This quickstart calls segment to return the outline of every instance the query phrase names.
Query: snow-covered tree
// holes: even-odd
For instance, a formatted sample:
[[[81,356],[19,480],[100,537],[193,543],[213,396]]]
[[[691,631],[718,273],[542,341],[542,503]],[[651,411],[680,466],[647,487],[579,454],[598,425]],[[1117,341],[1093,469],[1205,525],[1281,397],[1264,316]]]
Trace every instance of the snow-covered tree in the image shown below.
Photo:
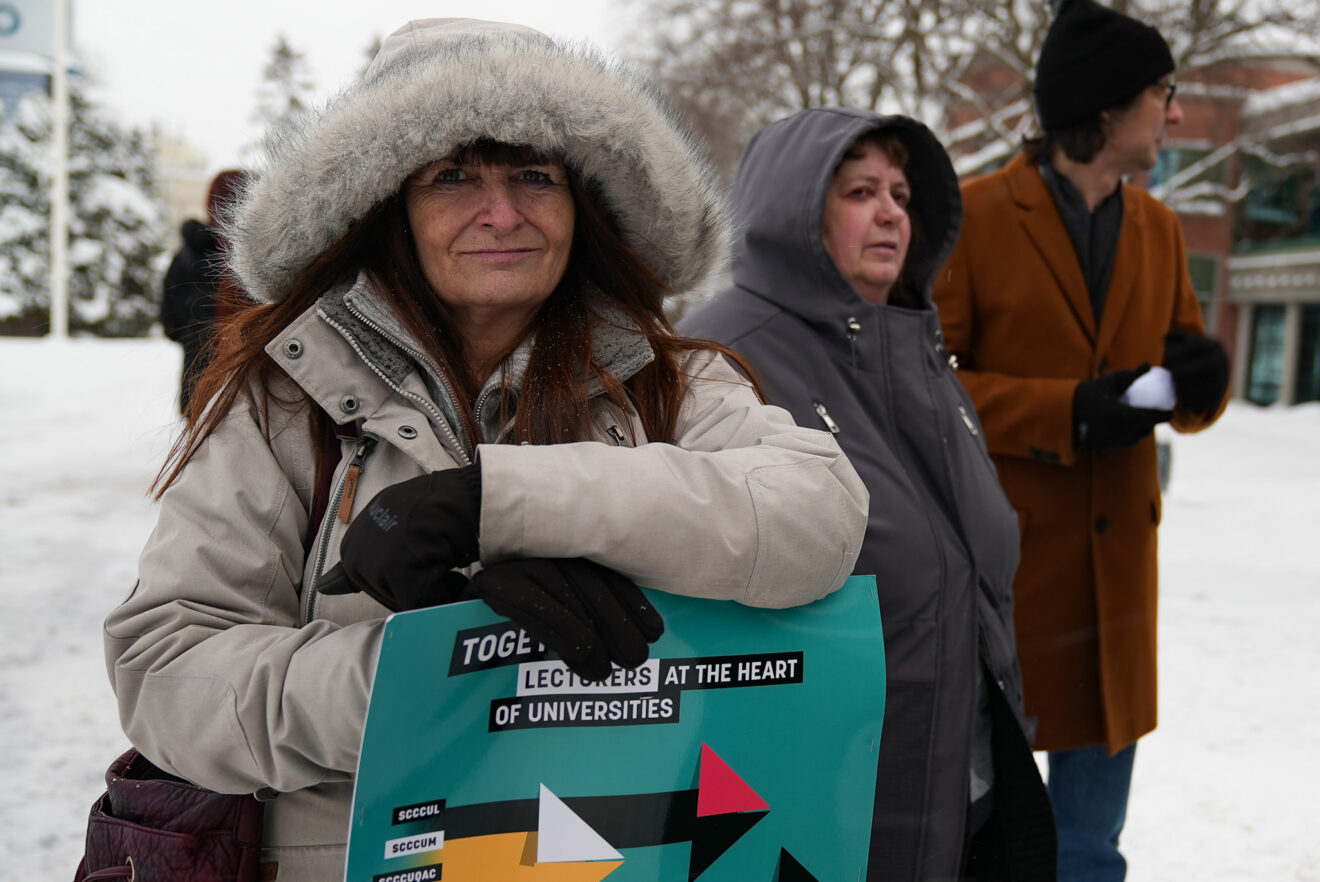
[[[155,195],[152,139],[147,133],[112,122],[87,100],[81,81],[72,81],[69,147],[69,330],[106,336],[135,336],[145,334],[156,320],[159,285],[166,260],[163,209]],[[12,116],[0,120],[0,328],[0,333],[36,334],[49,327],[50,101],[45,94],[35,93],[25,98]]]
[[[31,334],[48,320],[49,293],[48,288],[49,217],[48,186],[49,117],[45,101],[29,100],[22,102],[9,117],[0,114],[0,333],[14,333],[24,329]]]
[[[258,94],[258,107],[253,119],[269,131],[275,132],[308,110],[314,93],[314,83],[305,54],[292,46],[284,35],[279,34],[262,71],[262,82]]]

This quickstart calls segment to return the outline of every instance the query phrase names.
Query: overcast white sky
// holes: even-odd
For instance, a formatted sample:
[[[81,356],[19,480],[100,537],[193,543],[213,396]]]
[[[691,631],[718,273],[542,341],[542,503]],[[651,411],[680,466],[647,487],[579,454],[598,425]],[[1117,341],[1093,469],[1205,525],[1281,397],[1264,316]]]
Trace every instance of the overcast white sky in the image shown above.
[[[627,0],[569,0],[560,4],[538,0],[374,0],[330,4],[321,0],[230,0],[224,3],[195,3],[178,0],[73,0],[74,45],[77,55],[96,83],[94,95],[115,114],[134,124],[157,124],[161,133],[185,139],[207,155],[209,172],[241,163],[243,148],[259,140],[261,130],[250,120],[257,105],[260,73],[280,33],[308,59],[318,104],[347,85],[365,62],[365,50],[375,36],[384,36],[414,18],[463,16],[522,23],[560,37],[588,41],[612,53],[626,31]]]

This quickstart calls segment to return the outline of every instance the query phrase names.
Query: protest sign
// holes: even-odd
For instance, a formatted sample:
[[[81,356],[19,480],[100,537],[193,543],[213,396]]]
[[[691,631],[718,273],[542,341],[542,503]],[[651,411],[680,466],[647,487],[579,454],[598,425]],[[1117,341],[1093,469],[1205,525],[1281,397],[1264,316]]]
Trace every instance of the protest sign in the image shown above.
[[[858,879],[865,871],[885,689],[882,631],[873,577],[853,577],[840,591],[805,607],[774,611],[647,590],[667,627],[645,664],[600,683],[584,683],[517,626],[475,601],[396,615],[386,623],[355,787],[347,872],[353,882],[458,882],[534,880],[545,882],[779,882]]]

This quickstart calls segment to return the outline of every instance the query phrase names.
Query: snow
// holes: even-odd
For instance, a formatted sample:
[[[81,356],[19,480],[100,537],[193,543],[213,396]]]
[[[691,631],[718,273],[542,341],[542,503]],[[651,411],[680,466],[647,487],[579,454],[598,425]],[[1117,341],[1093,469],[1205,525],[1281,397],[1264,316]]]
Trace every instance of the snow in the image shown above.
[[[1124,846],[1131,882],[1285,880],[1320,882],[1320,841],[1314,834],[1315,792],[1320,782],[1320,639],[1320,556],[1315,545],[1320,516],[1320,404],[1266,410],[1235,402],[1218,424],[1199,436],[1175,436],[1172,476],[1161,527],[1161,726],[1140,742]],[[144,491],[178,429],[174,409],[180,354],[165,340],[0,340],[0,444],[6,469],[0,497],[0,753],[7,757],[6,785],[0,792],[0,864],[7,879],[70,879],[79,859],[87,809],[103,788],[103,769],[126,746],[106,679],[101,649],[100,621],[133,584],[137,554],[153,524],[154,510]]]

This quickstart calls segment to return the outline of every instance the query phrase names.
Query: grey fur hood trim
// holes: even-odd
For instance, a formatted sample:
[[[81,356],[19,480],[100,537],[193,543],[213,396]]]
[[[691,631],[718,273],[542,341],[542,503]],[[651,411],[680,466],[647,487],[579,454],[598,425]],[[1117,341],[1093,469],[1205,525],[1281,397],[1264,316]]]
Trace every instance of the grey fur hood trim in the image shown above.
[[[463,19],[429,19],[409,23],[387,38],[364,78],[320,110],[266,142],[267,160],[225,224],[234,271],[253,298],[271,303],[285,298],[296,278],[377,203],[395,193],[410,173],[482,137],[531,147],[559,158],[581,175],[588,189],[615,220],[626,243],[677,293],[697,286],[725,260],[729,226],[718,181],[692,141],[671,116],[648,81],[587,48],[563,45],[529,28]]]

